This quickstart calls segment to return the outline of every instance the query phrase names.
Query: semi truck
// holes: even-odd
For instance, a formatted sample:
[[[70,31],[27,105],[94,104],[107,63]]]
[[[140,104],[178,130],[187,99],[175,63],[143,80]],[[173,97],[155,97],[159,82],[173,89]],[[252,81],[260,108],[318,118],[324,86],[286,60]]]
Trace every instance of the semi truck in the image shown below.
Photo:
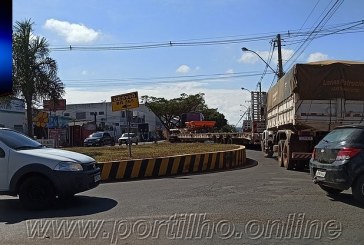
[[[261,148],[266,158],[276,155],[278,161],[278,165],[287,169],[303,169],[308,163],[315,145],[329,132],[337,126],[364,122],[364,62],[327,60],[323,61],[301,64],[296,64],[273,86],[268,90],[265,111],[265,116],[266,128],[261,135]]]

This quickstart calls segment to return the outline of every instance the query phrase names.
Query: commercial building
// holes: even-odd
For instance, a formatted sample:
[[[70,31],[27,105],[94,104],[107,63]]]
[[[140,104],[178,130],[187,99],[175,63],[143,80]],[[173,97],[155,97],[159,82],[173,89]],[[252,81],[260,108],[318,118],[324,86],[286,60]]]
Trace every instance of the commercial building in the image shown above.
[[[17,131],[24,132],[24,131],[26,127],[26,120],[25,105],[24,101],[20,99],[12,98],[13,99],[0,101],[0,127],[5,127],[17,130]]]
[[[130,109],[127,114],[125,110],[121,111],[112,111],[112,106],[111,102],[102,102],[98,103],[76,104],[66,104],[66,110],[62,111],[50,112],[48,128],[60,131],[58,134],[66,134],[64,137],[69,139],[62,139],[70,142],[69,145],[80,145],[85,137],[91,132],[98,130],[107,131],[116,139],[120,137],[122,133],[128,132],[128,131],[136,133],[139,137],[140,141],[145,141],[150,140],[155,137],[157,131],[162,130],[162,125],[157,117],[144,104],[140,104],[138,108]],[[68,133],[66,133],[61,128],[68,128]]]

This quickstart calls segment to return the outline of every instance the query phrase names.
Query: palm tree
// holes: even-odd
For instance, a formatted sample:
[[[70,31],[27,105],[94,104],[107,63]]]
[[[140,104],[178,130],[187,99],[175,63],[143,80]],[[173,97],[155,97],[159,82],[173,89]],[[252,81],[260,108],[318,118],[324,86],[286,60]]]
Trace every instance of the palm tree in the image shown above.
[[[34,104],[40,102],[44,99],[56,100],[61,98],[64,93],[64,85],[58,77],[57,74],[57,65],[56,61],[49,57],[48,41],[43,37],[35,36],[33,34],[33,22],[30,20],[26,20],[21,22],[17,21],[15,25],[12,39],[13,43],[13,90],[15,95],[24,98],[26,107],[28,134],[29,136],[33,136],[32,118],[32,111]]]

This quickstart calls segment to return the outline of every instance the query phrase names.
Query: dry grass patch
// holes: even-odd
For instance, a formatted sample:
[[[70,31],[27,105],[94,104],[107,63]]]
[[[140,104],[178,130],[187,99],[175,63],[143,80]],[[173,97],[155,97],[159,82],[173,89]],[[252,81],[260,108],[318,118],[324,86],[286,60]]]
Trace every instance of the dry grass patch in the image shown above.
[[[121,160],[138,159],[153,158],[170,156],[188,154],[210,152],[230,150],[239,148],[239,145],[218,144],[206,143],[172,143],[164,142],[166,143],[150,144],[140,144],[136,146],[133,144],[131,150],[132,154],[132,158],[129,157],[129,152],[128,147],[124,145],[120,146],[88,147],[80,147],[66,148],[66,150],[82,153],[89,156],[94,158],[98,162],[114,161]]]

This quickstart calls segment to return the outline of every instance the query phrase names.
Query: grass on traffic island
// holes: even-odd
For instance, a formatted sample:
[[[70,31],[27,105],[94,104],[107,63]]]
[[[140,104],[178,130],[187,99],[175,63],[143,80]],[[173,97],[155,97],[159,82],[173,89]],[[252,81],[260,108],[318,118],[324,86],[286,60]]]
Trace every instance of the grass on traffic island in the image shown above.
[[[98,162],[103,162],[123,160],[138,159],[154,158],[172,156],[177,155],[190,154],[211,152],[231,150],[241,147],[237,145],[226,144],[204,143],[181,143],[157,142],[159,143],[132,145],[131,150],[132,155],[133,156],[129,157],[129,151],[128,146],[124,145],[120,146],[116,145],[114,146],[92,147],[80,147],[66,148],[68,150],[81,153],[89,156],[93,158]]]

